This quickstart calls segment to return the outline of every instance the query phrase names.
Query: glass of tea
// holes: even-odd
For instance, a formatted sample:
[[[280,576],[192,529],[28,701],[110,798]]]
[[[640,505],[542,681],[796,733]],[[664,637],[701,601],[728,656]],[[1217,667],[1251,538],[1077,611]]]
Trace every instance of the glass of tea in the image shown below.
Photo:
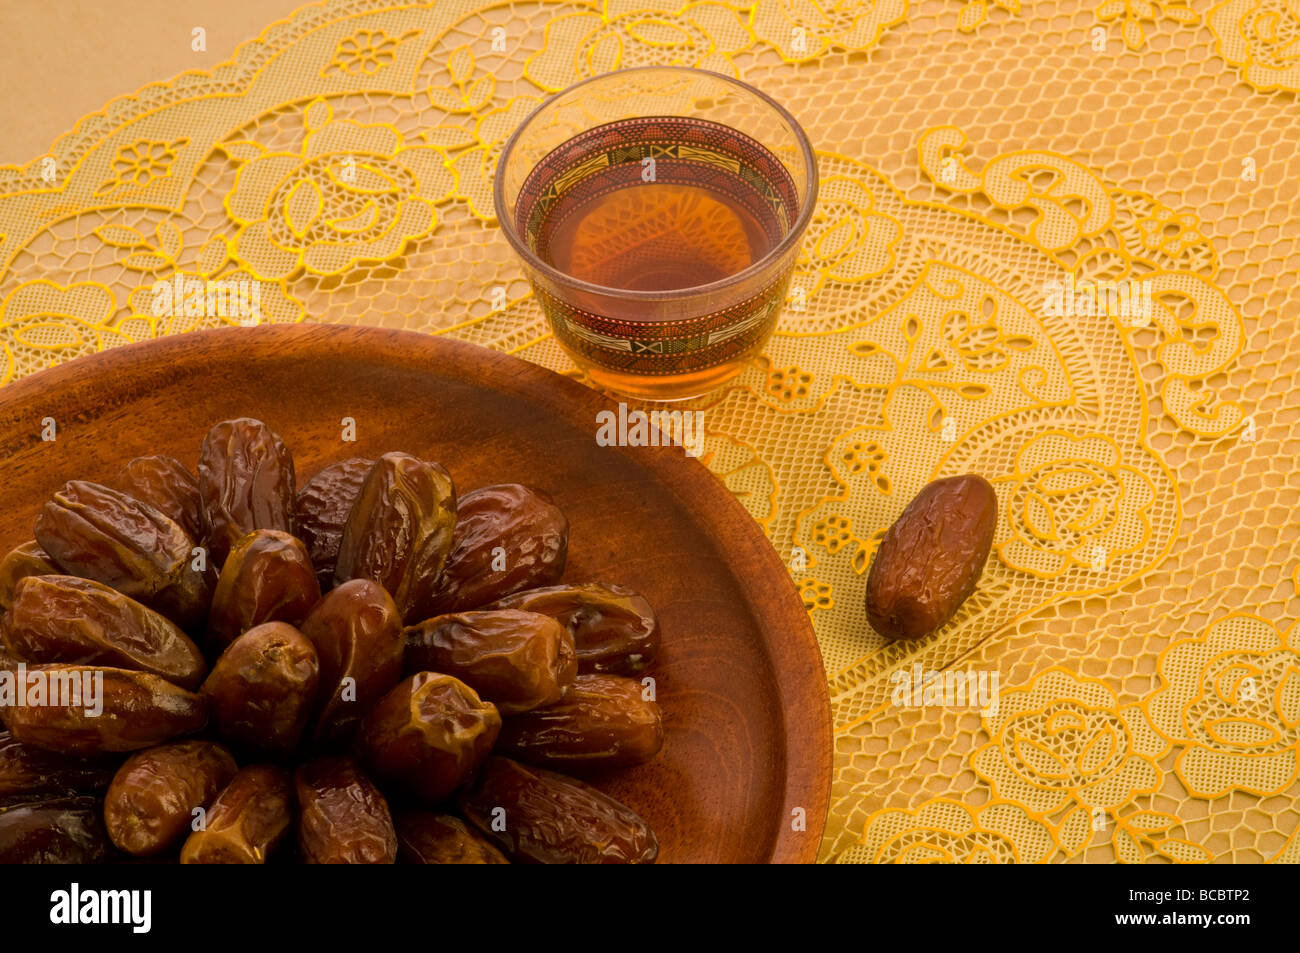
[[[595,385],[620,394],[654,400],[678,400],[703,394],[739,373],[768,340],[780,315],[803,234],[815,208],[818,176],[815,155],[806,135],[786,109],[747,84],[719,74],[685,67],[654,66],[604,73],[556,94],[530,115],[503,148],[494,182],[496,210],[504,234],[523,261],[528,279],[559,343]]]

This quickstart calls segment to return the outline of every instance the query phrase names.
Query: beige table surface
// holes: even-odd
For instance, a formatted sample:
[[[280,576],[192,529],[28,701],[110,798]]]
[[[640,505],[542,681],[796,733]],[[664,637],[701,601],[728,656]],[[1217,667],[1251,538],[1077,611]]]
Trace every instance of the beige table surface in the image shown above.
[[[48,149],[55,139],[84,115],[97,110],[113,98],[190,69],[209,69],[227,58],[239,43],[256,36],[268,23],[288,16],[299,4],[289,0],[1,0],[0,5],[0,165],[25,162]],[[206,29],[206,50],[193,50],[192,36],[195,27]]]

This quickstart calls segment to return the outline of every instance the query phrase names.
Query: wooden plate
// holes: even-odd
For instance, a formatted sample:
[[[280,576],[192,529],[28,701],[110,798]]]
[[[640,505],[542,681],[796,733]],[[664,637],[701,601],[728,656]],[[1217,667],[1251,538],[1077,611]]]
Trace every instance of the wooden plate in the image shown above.
[[[293,451],[300,483],[329,461],[401,450],[445,464],[461,491],[496,482],[523,482],[549,491],[571,520],[568,581],[598,580],[631,585],[657,608],[664,638],[662,655],[652,670],[666,724],[666,748],[652,763],[598,780],[598,785],[645,816],[660,837],[662,862],[810,862],[815,859],[827,810],[831,744],[827,689],[817,643],[790,574],[751,517],[717,478],[678,448],[605,448],[596,444],[597,412],[617,406],[607,398],[551,371],[493,351],[425,335],[371,328],[306,325],[207,331],[111,350],[28,377],[0,391],[0,541],[11,546],[30,538],[39,505],[68,478],[106,480],[134,455],[169,454],[194,469],[201,440],[213,421],[249,415],[271,424]],[[343,418],[355,420],[356,443],[342,442]],[[41,439],[47,417],[54,420],[56,440]],[[791,822],[797,808],[804,808],[806,831]]]

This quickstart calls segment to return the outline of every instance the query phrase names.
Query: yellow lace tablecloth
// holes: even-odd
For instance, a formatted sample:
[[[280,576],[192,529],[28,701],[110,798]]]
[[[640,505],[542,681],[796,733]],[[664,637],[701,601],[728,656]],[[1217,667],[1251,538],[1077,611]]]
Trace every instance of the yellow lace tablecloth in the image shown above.
[[[821,640],[834,712],[835,777],[822,858],[839,861],[1300,861],[1300,520],[1300,345],[1294,344],[1300,248],[1300,9],[1294,1],[828,0],[529,2],[343,0],[299,9],[210,73],[188,73],[113,101],[24,167],[0,167],[0,340],[4,381],[101,348],[248,318],[204,316],[206,280],[254,289],[257,321],[358,322],[454,335],[570,372],[494,223],[489,183],[504,139],[541,98],[579,78],[621,66],[681,62],[739,75],[788,105],[820,148],[822,191],[785,319],[765,355],[731,386],[705,400],[706,461],[748,507],[791,566]],[[973,470],[995,482],[1001,509],[997,540],[980,589],[950,626],[920,645],[887,645],[863,620],[864,575],[881,532],[927,480]],[[914,703],[899,690],[941,670],[997,676],[997,709]],[[1106,296],[1080,302],[1088,284],[1142,289],[1151,309],[1138,321]],[[169,313],[156,313],[156,281],[181,291]]]

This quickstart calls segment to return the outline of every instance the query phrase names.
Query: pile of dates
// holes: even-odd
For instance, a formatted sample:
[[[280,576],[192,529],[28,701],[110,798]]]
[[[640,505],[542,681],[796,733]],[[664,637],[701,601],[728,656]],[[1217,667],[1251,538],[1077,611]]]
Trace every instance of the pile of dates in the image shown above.
[[[202,442],[197,478],[175,459],[153,455],[132,460],[107,485],[73,479],[44,504],[30,540],[0,560],[0,682],[0,722],[0,862],[110,862],[144,858],[185,863],[508,863],[648,863],[658,855],[657,839],[642,817],[573,775],[642,763],[660,751],[664,730],[646,671],[660,646],[655,614],[641,595],[620,586],[559,584],[567,556],[568,520],[545,494],[518,484],[488,486],[458,496],[444,467],[401,452],[332,463],[298,489],[292,456],[277,434],[260,421],[245,418],[218,422]]]

